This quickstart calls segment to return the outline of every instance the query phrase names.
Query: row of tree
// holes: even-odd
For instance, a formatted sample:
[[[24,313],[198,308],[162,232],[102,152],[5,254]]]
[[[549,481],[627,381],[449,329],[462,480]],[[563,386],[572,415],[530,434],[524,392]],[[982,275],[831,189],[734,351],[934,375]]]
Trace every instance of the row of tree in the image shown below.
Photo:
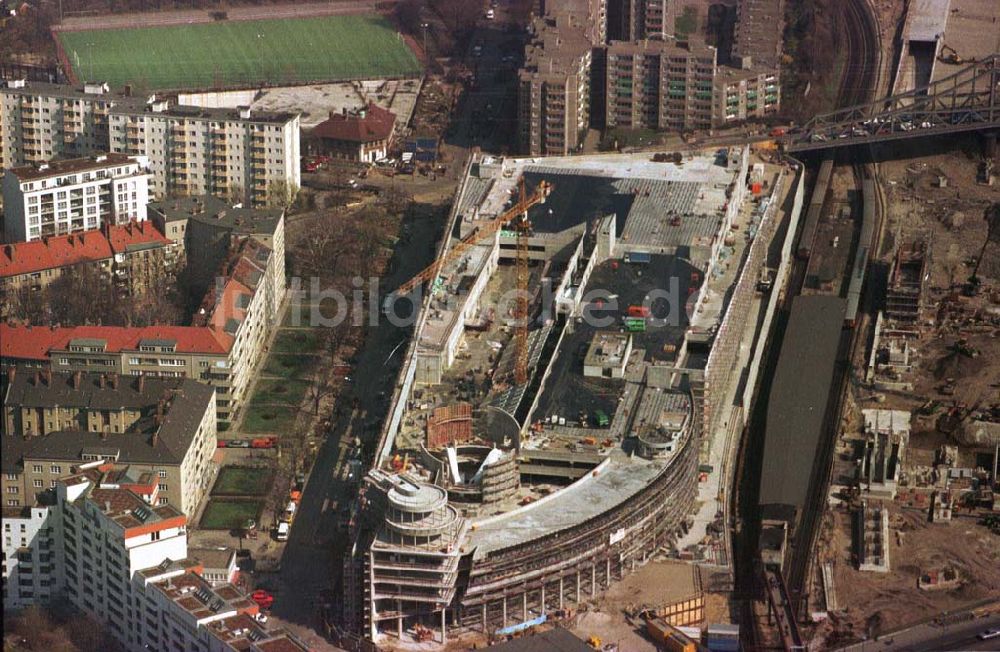
[[[181,323],[185,317],[184,283],[175,281],[173,276],[166,274],[154,277],[145,291],[134,295],[123,294],[115,285],[111,277],[95,265],[83,264],[66,270],[56,279],[40,289],[32,289],[27,284],[14,289],[7,287],[0,293],[6,317],[34,324],[91,325],[143,326]]]

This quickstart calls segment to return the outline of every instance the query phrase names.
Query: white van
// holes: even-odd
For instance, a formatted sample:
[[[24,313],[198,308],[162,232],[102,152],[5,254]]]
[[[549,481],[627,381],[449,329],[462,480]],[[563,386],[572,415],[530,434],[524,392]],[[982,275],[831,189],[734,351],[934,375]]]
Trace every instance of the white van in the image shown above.
[[[289,536],[290,526],[289,522],[279,522],[276,537],[277,541],[287,541]]]

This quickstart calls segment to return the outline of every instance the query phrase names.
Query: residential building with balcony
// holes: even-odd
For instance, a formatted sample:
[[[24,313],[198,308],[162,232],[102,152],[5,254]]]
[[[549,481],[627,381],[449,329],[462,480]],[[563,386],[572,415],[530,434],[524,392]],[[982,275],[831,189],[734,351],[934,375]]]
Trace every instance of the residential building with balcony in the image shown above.
[[[156,198],[209,194],[257,207],[286,204],[288,196],[301,186],[300,165],[299,114],[252,112],[249,108],[221,109],[174,105],[165,100],[154,100],[140,107],[127,103],[113,108],[109,118],[109,147],[112,152],[145,153],[149,158],[153,177],[152,188]]]
[[[646,40],[632,42],[612,42],[607,48],[606,89],[606,127],[611,128],[645,128],[657,130],[683,130],[710,129],[713,125],[713,97],[717,72],[715,48],[695,41],[680,43],[668,40]]]
[[[299,114],[257,112],[245,107],[237,109],[207,108],[177,104],[155,96],[141,98],[110,91],[107,85],[91,84],[79,87],[18,80],[5,82],[0,91],[0,165],[5,168],[44,163],[56,158],[90,155],[106,152],[148,157],[151,172],[150,193],[158,199],[174,195],[211,194],[256,206],[284,203],[288,195],[300,186]]]
[[[3,178],[4,232],[8,242],[24,242],[96,229],[102,226],[146,220],[146,208],[149,198],[149,161],[143,156],[131,157],[118,154],[103,155],[10,168]]]
[[[57,158],[71,158],[87,156],[108,151],[108,111],[118,97],[111,95],[107,84],[89,84],[79,87],[18,80],[0,82],[0,168],[6,169],[26,165],[44,163]]]
[[[783,44],[785,0],[739,0],[736,4],[736,20],[734,38],[731,53],[735,64],[743,68],[768,68],[775,71],[779,69]]]
[[[230,583],[213,585],[201,576],[204,564],[187,556],[187,518],[172,505],[158,505],[156,484],[148,491],[117,471],[113,464],[97,461],[75,467],[57,481],[49,506],[35,506],[29,512],[5,510],[3,516],[4,533],[27,535],[10,537],[20,556],[16,565],[4,563],[4,611],[44,602],[53,596],[63,597],[104,626],[127,651],[178,650],[201,652],[308,652],[309,648],[287,631],[266,629],[257,619],[260,607]],[[15,596],[10,582],[27,579],[46,590],[40,594],[30,594],[26,588]],[[45,551],[45,555],[34,555],[34,550]]]
[[[608,9],[608,25],[607,30],[609,40],[633,41],[649,38],[668,38],[673,36],[678,0],[609,0]]]
[[[59,589],[55,561],[55,539],[50,518],[50,510],[55,493],[51,491],[42,496],[44,502],[22,507],[4,507],[2,514],[3,546],[3,610],[24,608],[33,604],[48,604]]]
[[[715,100],[715,122],[717,126],[724,126],[749,120],[762,119],[777,113],[780,108],[781,97],[779,72],[777,68],[764,68],[756,67],[744,70],[725,67],[720,69],[716,79]]]
[[[525,63],[518,75],[518,121],[520,148],[522,152],[533,156],[544,155],[561,156],[579,150],[590,123],[590,81],[593,56],[586,21],[573,14],[559,14],[536,19],[532,25],[533,35],[525,50]]]
[[[3,456],[17,463],[5,471],[4,494],[20,498],[20,506],[36,504],[39,495],[51,488],[75,465],[99,460],[112,461],[126,469],[121,478],[145,495],[155,489],[158,495],[157,504],[172,504],[184,513],[192,515],[207,492],[213,477],[212,457],[217,449],[215,395],[213,388],[192,380],[118,376],[113,374],[58,373],[8,367],[4,395]]]

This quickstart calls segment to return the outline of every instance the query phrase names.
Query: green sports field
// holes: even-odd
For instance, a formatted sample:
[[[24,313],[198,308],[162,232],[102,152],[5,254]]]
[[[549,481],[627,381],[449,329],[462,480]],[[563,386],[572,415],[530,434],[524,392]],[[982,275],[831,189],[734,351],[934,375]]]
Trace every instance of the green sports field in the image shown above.
[[[263,83],[273,85],[370,78],[412,76],[420,74],[421,67],[415,56],[389,23],[376,16],[353,15],[255,21],[225,21],[189,25],[56,33],[79,81],[105,81],[114,86],[129,84],[140,90],[230,87]]]

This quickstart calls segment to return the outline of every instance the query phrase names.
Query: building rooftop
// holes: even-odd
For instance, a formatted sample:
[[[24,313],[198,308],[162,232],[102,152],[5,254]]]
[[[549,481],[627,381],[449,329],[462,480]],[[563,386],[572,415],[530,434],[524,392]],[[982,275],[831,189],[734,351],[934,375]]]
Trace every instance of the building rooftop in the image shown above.
[[[8,371],[4,408],[42,408],[55,406],[97,409],[134,409],[142,415],[127,433],[105,433],[80,430],[65,430],[28,438],[21,444],[5,446],[4,456],[21,454],[19,458],[80,460],[87,453],[106,455],[122,462],[180,462],[189,448],[204,415],[214,401],[214,388],[190,379],[140,377],[127,377],[113,383],[106,379],[102,382],[101,374],[65,374],[37,372],[22,368],[15,369],[13,379]],[[20,439],[24,433],[6,433],[5,439]],[[158,425],[156,411],[162,408],[163,415]]]
[[[588,20],[576,13],[562,13],[557,15],[535,18],[531,26],[532,36],[524,51],[524,64],[520,72],[521,79],[542,78],[551,75],[557,78],[579,73],[581,60],[590,55],[593,45],[588,35]]]
[[[779,504],[800,507],[805,503],[818,443],[821,437],[827,406],[830,396],[845,312],[845,300],[837,296],[811,295],[796,297],[793,301],[790,317],[768,401],[765,442],[759,499],[760,504]]]
[[[74,486],[85,483],[89,485],[73,502],[88,501],[97,507],[106,517],[119,525],[125,532],[125,537],[131,537],[166,528],[183,526],[188,518],[173,505],[152,505],[130,489],[114,483],[108,476],[106,472],[112,469],[112,465],[106,464],[99,467],[95,466],[60,479],[65,486]]]
[[[283,216],[282,209],[255,209],[231,205],[219,198],[209,195],[199,195],[172,198],[161,201],[153,201],[148,204],[148,210],[159,215],[167,222],[182,220],[194,220],[206,224],[215,225],[239,234],[272,236]]]
[[[653,461],[627,455],[620,451],[610,455],[606,461],[570,486],[530,504],[496,516],[475,521],[469,535],[469,542],[475,549],[474,558],[479,559],[485,557],[492,551],[524,544],[576,525],[610,510],[642,489],[663,470],[665,463],[659,460]]]
[[[236,554],[236,550],[230,547],[188,547],[188,554],[202,563],[203,567],[217,569],[228,568]]]
[[[563,627],[557,627],[551,630],[519,638],[490,647],[495,652],[592,652],[593,648]]]
[[[153,586],[198,621],[216,617],[231,611],[233,617],[243,613],[256,613],[259,609],[255,603],[231,585],[224,585],[213,588],[209,582],[196,573],[189,571],[180,575],[153,582]]]
[[[352,142],[363,143],[389,139],[393,131],[396,117],[391,111],[382,108],[370,101],[363,111],[348,113],[346,109],[341,113],[331,113],[328,119],[317,125],[310,133],[310,137]]]
[[[154,96],[130,96],[123,92],[112,91],[104,84],[87,84],[83,86],[77,86],[20,80],[8,80],[0,89],[1,93],[33,96],[40,95],[71,100],[86,99],[106,102],[110,106],[109,113],[131,115],[147,113],[154,113],[172,117],[195,119],[240,121],[250,123],[284,123],[296,118],[298,114],[287,112],[274,112],[244,109],[220,108],[209,108],[177,104],[164,97]]]
[[[907,12],[904,38],[911,41],[932,42],[944,37],[949,15],[951,0],[911,0]]]
[[[151,222],[142,221],[72,234],[25,242],[0,245],[0,277],[9,277],[88,262],[94,262],[110,258],[116,253],[125,253],[172,244]]]
[[[716,59],[716,48],[698,40],[679,41],[669,39],[645,39],[634,41],[611,41],[608,45],[608,55],[666,54],[682,57],[694,56],[708,58],[714,63]]]
[[[66,175],[104,169],[121,165],[136,165],[143,166],[143,161],[134,157],[118,153],[109,153],[83,158],[56,160],[34,165],[28,165],[12,168],[7,171],[21,182],[27,182],[58,177]]]
[[[140,343],[147,340],[160,340],[172,343],[174,352],[225,356],[232,344],[232,337],[224,332],[210,328],[189,326],[155,326],[143,327],[87,326],[63,327],[25,326],[3,323],[0,327],[0,357],[7,363],[26,360],[46,360],[50,351],[68,351],[75,340],[88,339],[101,343],[104,352],[140,351]]]

